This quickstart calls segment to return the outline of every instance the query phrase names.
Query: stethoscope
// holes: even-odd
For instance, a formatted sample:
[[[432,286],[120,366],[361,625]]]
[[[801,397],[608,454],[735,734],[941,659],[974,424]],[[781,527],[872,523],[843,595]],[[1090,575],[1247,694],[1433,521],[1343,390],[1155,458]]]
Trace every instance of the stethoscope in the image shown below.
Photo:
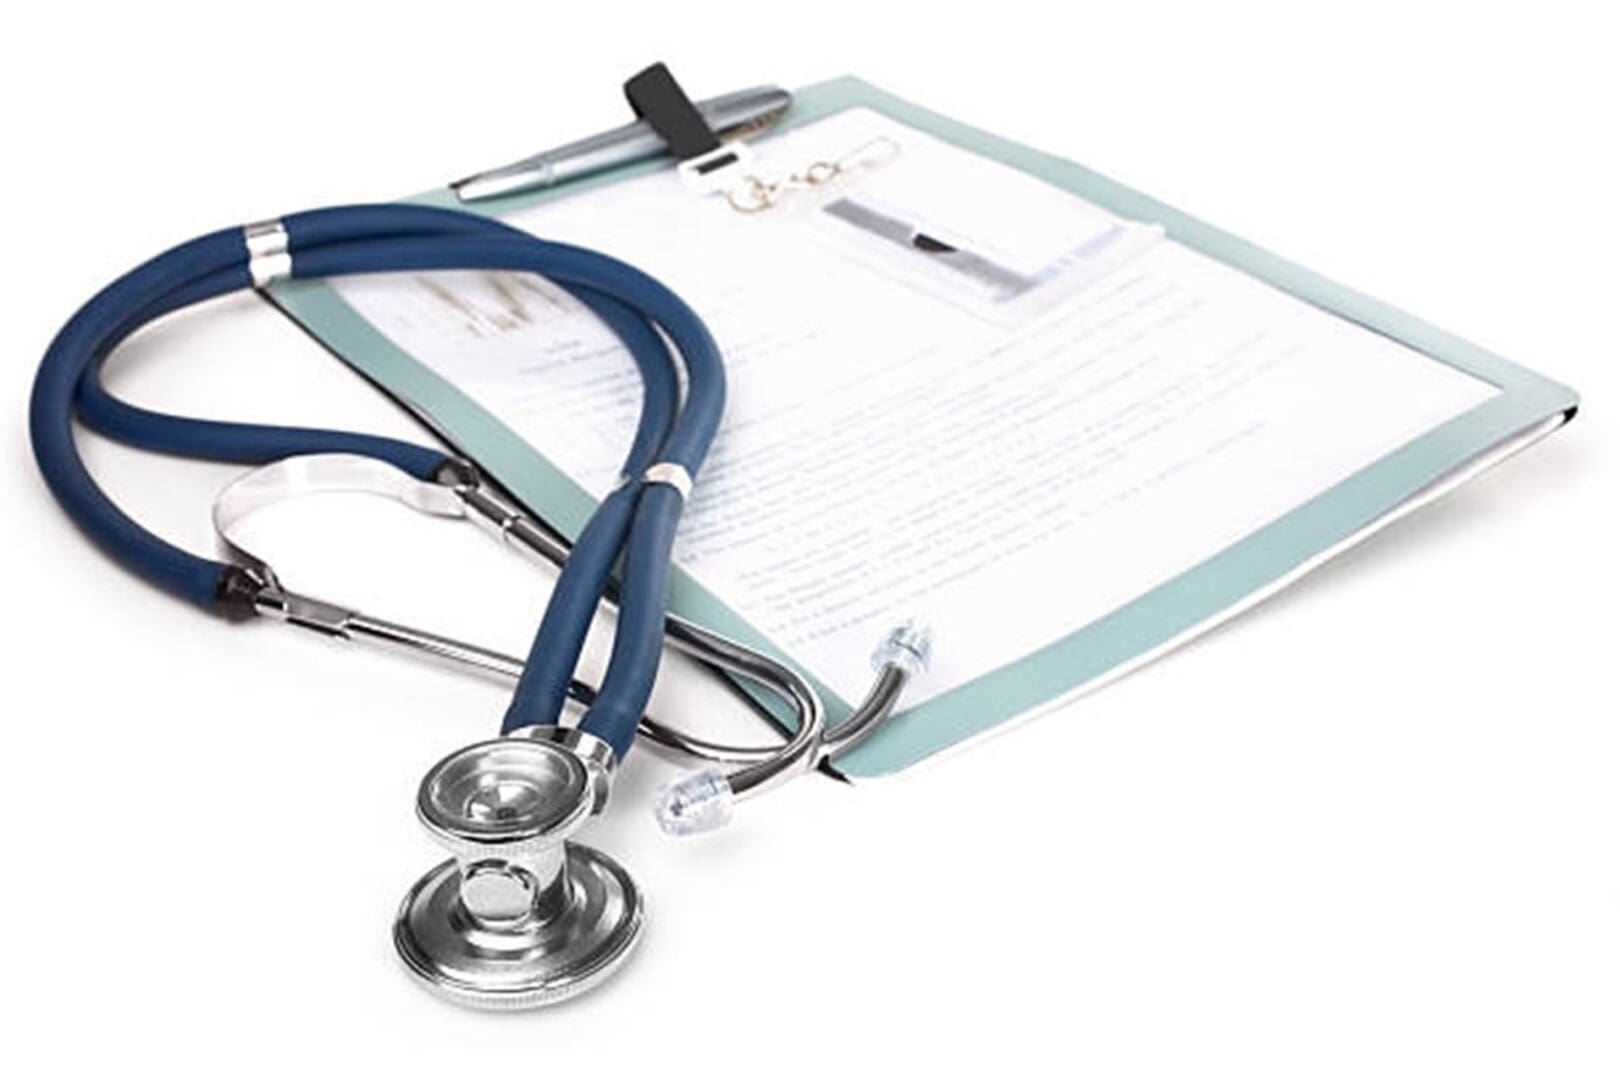
[[[409,889],[394,924],[394,942],[407,968],[432,990],[464,1004],[504,1009],[555,1003],[597,985],[619,967],[642,934],[644,900],[634,881],[614,860],[569,838],[606,805],[614,773],[638,735],[709,764],[659,792],[654,810],[670,833],[700,832],[727,822],[734,806],[856,745],[889,717],[905,685],[929,660],[927,632],[904,623],[878,645],[873,688],[845,721],[828,728],[815,687],[786,663],[668,613],[666,609],[675,529],[724,412],[725,376],[718,348],[699,316],[674,293],[641,271],[597,252],[544,241],[484,217],[416,205],[327,208],[204,236],[169,250],[117,279],[81,308],[57,335],[39,366],[30,405],[30,432],[38,464],[55,498],[87,536],[126,568],[185,601],[232,619],[260,614],[336,637],[389,644],[517,680],[499,737],[459,749],[431,767],[418,788],[417,816],[451,855]],[[643,387],[639,422],[620,477],[570,547],[455,455],[389,438],[348,432],[202,420],[145,410],[110,395],[100,379],[103,363],[120,342],[154,319],[207,299],[289,278],[454,268],[533,272],[557,282],[614,331],[637,365]],[[369,491],[431,515],[478,521],[526,553],[561,567],[550,600],[526,660],[291,591],[244,543],[242,525],[254,512],[283,499],[324,491]],[[169,544],[127,517],[94,482],[77,451],[72,428],[75,417],[87,427],[138,449],[259,466],[221,493],[213,517],[230,561],[205,558]],[[645,716],[664,642],[711,667],[741,678],[780,700],[792,714],[791,736],[774,746],[733,746],[707,741]],[[598,688],[574,678],[591,621],[604,599],[618,606],[611,654]],[[585,710],[577,725],[562,722],[570,699]]]

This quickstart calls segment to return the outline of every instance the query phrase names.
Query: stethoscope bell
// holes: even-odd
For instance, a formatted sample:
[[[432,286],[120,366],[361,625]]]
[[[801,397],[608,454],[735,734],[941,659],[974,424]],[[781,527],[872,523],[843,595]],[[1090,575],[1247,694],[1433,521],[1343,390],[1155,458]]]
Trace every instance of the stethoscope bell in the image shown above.
[[[395,946],[408,969],[432,991],[460,1004],[489,1009],[522,1009],[555,1003],[598,986],[622,964],[639,938],[643,920],[642,898],[632,879],[617,863],[590,847],[565,841],[605,800],[612,757],[603,743],[573,730],[534,727],[516,735],[472,745],[447,756],[426,774],[418,791],[417,812],[425,827],[455,856],[421,878],[406,895],[394,926]]]

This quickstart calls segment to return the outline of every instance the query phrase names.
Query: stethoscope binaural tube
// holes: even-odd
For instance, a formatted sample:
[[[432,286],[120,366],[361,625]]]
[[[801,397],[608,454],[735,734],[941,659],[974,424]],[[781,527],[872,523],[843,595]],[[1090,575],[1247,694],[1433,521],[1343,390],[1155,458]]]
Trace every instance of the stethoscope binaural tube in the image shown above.
[[[642,421],[627,461],[627,481],[576,574],[557,616],[538,632],[533,653],[553,659],[536,676],[550,678],[566,659],[564,685],[619,549],[627,549],[624,595],[635,600],[620,616],[625,646],[616,650],[595,707],[581,726],[625,754],[656,672],[670,546],[685,494],[668,484],[644,481],[643,462],[670,463],[690,475],[698,470],[716,431],[725,396],[718,349],[699,318],[669,290],[624,263],[580,249],[550,244],[478,217],[428,207],[342,207],[285,218],[292,277],[314,277],[387,270],[502,269],[542,273],[576,292],[626,341],[643,372],[645,400]],[[158,315],[254,284],[242,232],[234,229],[211,234],[162,254],[111,284],[81,309],[58,335],[42,363],[31,400],[30,429],[36,455],[50,488],[78,525],[117,561],[166,590],[202,607],[229,612],[241,605],[241,568],[191,554],[156,537],[125,516],[92,481],[73,443],[71,422],[76,404],[87,423],[117,438],[163,451],[235,461],[265,461],[295,453],[341,451],[377,457],[424,479],[446,465],[446,455],[400,441],[347,433],[194,420],[136,409],[105,394],[96,377],[101,360],[124,338]],[[675,377],[660,331],[674,344],[688,370],[685,407],[676,406]],[[529,685],[514,695],[514,702],[547,702],[560,697]],[[508,728],[556,720],[525,709],[508,718]]]

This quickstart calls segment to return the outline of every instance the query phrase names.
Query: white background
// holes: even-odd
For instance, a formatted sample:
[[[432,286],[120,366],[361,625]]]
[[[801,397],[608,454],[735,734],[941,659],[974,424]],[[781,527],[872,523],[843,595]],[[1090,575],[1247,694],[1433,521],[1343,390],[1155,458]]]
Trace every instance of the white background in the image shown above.
[[[0,42],[4,166],[5,666],[0,1070],[10,1075],[164,1075],[417,1074],[828,1073],[849,1065],[1127,1076],[1614,1076],[1620,1063],[1620,759],[1612,674],[1616,591],[1616,201],[1614,32],[1592,5],[1541,3],[1513,17],[1477,5],[1227,3],[1175,5],[855,5],[33,5],[8,12]],[[499,687],[259,626],[224,626],[130,579],[93,551],[51,503],[28,457],[23,412],[34,362],[74,307],[117,272],[194,233],[305,206],[391,197],[621,120],[618,81],[660,57],[700,96],[766,80],[790,86],[845,73],[1090,165],[1579,388],[1588,404],[1577,424],[1200,643],[1067,710],[893,781],[851,790],[817,778],[745,808],[728,834],[687,845],[661,839],[637,802],[670,767],[638,754],[596,839],[638,872],[653,907],[645,949],[608,989],[552,1013],[493,1018],[438,1004],[397,971],[386,932],[399,893],[437,857],[409,813],[416,778],[442,752],[490,732],[503,704]],[[119,386],[141,401],[204,412],[411,430],[339,366],[246,297],[161,329],[116,363]],[[542,603],[544,578],[509,566],[474,537],[458,556],[390,520],[388,532],[331,541],[341,585],[384,608],[410,582],[415,602],[522,628]],[[86,449],[118,499],[179,541],[204,545],[208,496],[232,471],[149,460],[90,441]],[[661,688],[659,707],[716,714],[718,698],[677,674]]]

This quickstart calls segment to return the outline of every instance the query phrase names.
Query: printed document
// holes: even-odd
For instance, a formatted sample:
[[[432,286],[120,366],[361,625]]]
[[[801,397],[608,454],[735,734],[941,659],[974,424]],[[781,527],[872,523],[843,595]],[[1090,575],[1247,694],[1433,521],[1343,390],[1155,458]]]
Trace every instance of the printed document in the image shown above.
[[[787,177],[817,162],[846,160],[846,171],[812,190],[785,190],[778,205],[753,215],[687,191],[669,169],[537,205],[506,220],[540,236],[605,250],[655,275],[697,308],[723,347],[731,393],[715,451],[699,476],[676,548],[680,566],[845,700],[857,700],[870,682],[869,654],[889,626],[912,617],[935,628],[935,664],[907,703],[952,689],[1074,632],[1287,513],[1408,442],[1489,399],[1498,389],[1176,244],[1150,222],[1127,222],[1071,194],[861,108],[758,142],[756,172]],[[381,332],[473,398],[587,490],[600,496],[615,483],[640,402],[635,368],[612,334],[561,289],[536,277],[481,272],[356,277],[336,283],[342,297]]]

